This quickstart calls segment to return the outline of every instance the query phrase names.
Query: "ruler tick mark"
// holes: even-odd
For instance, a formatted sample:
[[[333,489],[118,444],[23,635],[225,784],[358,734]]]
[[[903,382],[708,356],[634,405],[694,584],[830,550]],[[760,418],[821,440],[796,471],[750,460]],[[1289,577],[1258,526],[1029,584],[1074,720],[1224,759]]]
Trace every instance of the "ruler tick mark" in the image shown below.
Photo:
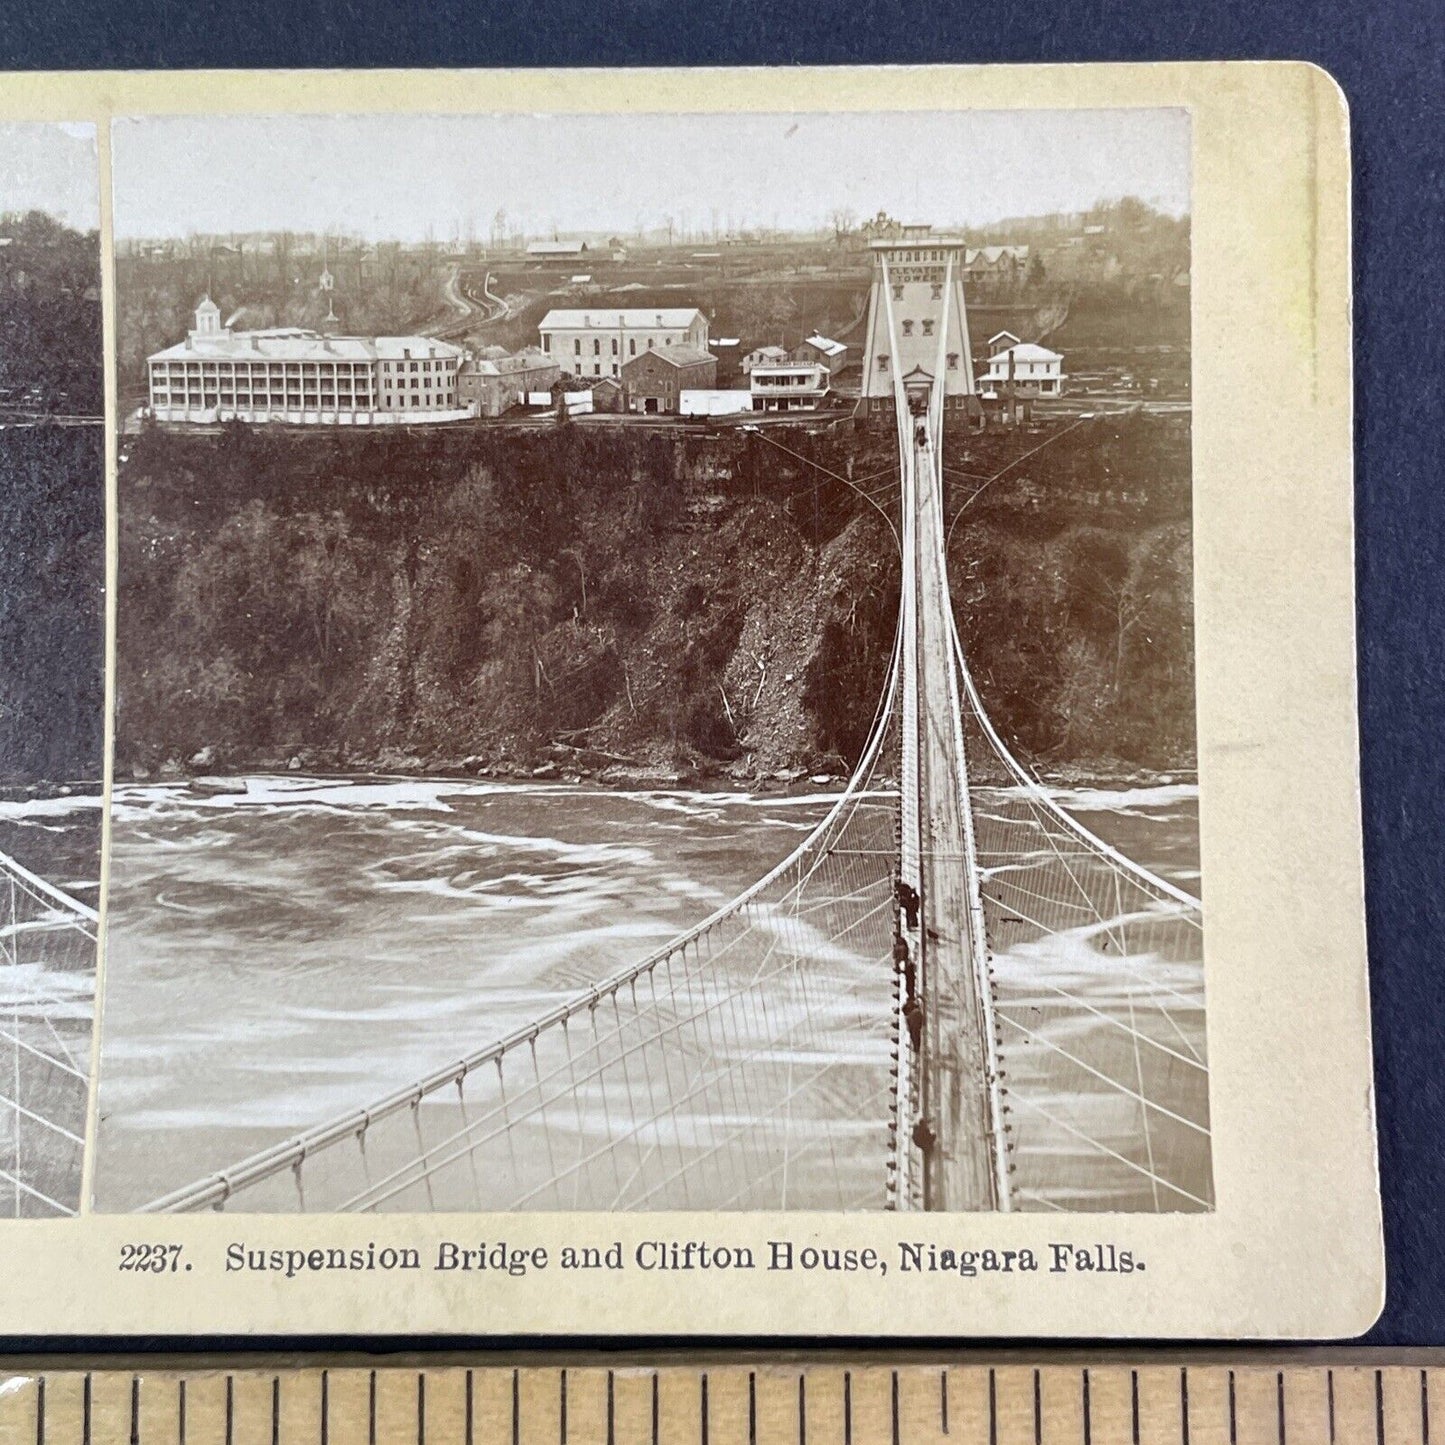
[[[1228,1373],[1228,1412],[1230,1445],[1237,1445],[1237,1422],[1235,1376],[1235,1372],[1231,1369]]]
[[[418,1371],[417,1380],[417,1437],[418,1445],[425,1445],[426,1435],[426,1413],[425,1374]]]
[[[1286,1445],[1286,1423],[1284,1374],[1281,1370],[1277,1375],[1277,1419],[1278,1445]]]
[[[1086,1367],[1082,1373],[1082,1393],[1083,1437],[1084,1445],[1091,1445],[1092,1435],[1090,1388],[1090,1372]]]
[[[660,1433],[660,1387],[658,1374],[654,1371],[651,1382],[651,1433],[652,1445],[659,1445]]]
[[[560,1445],[566,1445],[567,1440],[568,1420],[567,1371],[565,1367],[560,1372],[559,1395],[559,1435]],[[469,1436],[468,1445],[472,1445]]]
[[[271,1445],[281,1445],[280,1438],[280,1402],[281,1380],[279,1375],[275,1375],[272,1382],[271,1401]]]
[[[1421,1425],[1421,1445],[1430,1445],[1428,1371],[1422,1368],[1419,1375],[1420,1391]]]
[[[756,1394],[756,1379],[755,1372],[750,1371],[748,1377],[748,1433],[749,1445],[757,1445]],[[614,1445],[610,1440],[608,1445]]]
[[[1328,1436],[1330,1443],[1334,1445],[1336,1437],[1335,1402],[1333,1372],[1330,1368],[1326,1373],[1327,1390]]]
[[[1140,1445],[1139,1392],[1138,1374],[1137,1369],[1131,1369],[1131,1433],[1132,1445]]]
[[[511,1433],[512,1445],[520,1445],[520,1391],[519,1370],[515,1368],[512,1370],[511,1387]],[[613,1445],[612,1420],[611,1372],[609,1370],[608,1381],[608,1445]]]
[[[473,1445],[474,1429],[474,1379],[473,1370],[468,1368],[465,1375],[464,1390],[464,1445]],[[565,1440],[565,1424],[563,1437]]]
[[[996,1380],[996,1370],[990,1366],[988,1373],[988,1405],[989,1425],[988,1436],[990,1445],[998,1445],[998,1426]]]
[[[616,1445],[615,1420],[615,1381],[614,1372],[609,1368],[606,1378],[606,1445]],[[513,1445],[520,1445],[516,1425],[515,1394],[514,1392],[514,1423]],[[514,1371],[514,1391],[516,1376]]]
[[[895,1368],[891,1373],[891,1445],[900,1445],[899,1394],[899,1379],[898,1372]]]
[[[138,1376],[133,1376],[131,1381],[130,1402],[130,1430],[129,1435],[130,1445],[139,1445],[139,1404],[140,1382]]]
[[[226,1445],[232,1445],[234,1434],[234,1377],[228,1374],[226,1378],[225,1401],[225,1427],[224,1436]]]
[[[948,1372],[945,1367],[940,1373],[940,1418],[941,1430],[944,1435],[949,1433],[948,1409],[949,1405],[948,1392]]]
[[[1042,1445],[1042,1405],[1041,1372],[1037,1367],[1033,1371],[1033,1420],[1035,1445]]]
[[[321,1373],[320,1390],[320,1420],[319,1424],[320,1438],[320,1445],[329,1445],[329,1371],[323,1369]]]
[[[183,1377],[178,1383],[177,1407],[178,1423],[178,1445],[186,1445],[187,1419],[187,1404],[186,1381]]]
[[[1188,1376],[1187,1367],[1180,1367],[1180,1408],[1181,1430],[1181,1445],[1190,1445],[1190,1421]]]
[[[806,1445],[806,1377],[801,1373],[798,1378],[798,1435],[799,1445]]]
[[[83,1445],[91,1445],[92,1427],[91,1419],[92,1415],[92,1376],[88,1371],[84,1377],[82,1395],[82,1439]]]
[[[377,1371],[371,1370],[369,1378],[368,1405],[368,1435],[369,1445],[377,1445]]]
[[[46,1382],[44,1374],[38,1377],[37,1388],[36,1445],[45,1445],[45,1394]]]
[[[1374,1373],[1375,1395],[1375,1431],[1376,1445],[1385,1445],[1383,1371],[1377,1368]]]
[[[851,1372],[845,1371],[844,1376],[844,1445],[852,1445],[852,1409],[851,1386]],[[706,1445],[705,1438],[702,1445]]]
[[[709,1410],[708,1387],[708,1376],[706,1372],[701,1375],[700,1394],[700,1437],[701,1445],[709,1445]]]

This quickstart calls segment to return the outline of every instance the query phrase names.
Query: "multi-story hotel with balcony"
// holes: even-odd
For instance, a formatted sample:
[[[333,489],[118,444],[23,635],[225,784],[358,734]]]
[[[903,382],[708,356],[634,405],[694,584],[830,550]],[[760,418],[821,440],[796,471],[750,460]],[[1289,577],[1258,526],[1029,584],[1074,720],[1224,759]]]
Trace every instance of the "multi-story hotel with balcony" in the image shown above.
[[[369,338],[327,335],[296,327],[236,332],[221,325],[219,308],[207,297],[199,304],[187,340],[148,357],[150,413],[161,422],[212,422],[226,420],[354,425],[462,420],[473,413],[458,397],[457,376],[464,354],[460,348],[431,338],[415,336]]]

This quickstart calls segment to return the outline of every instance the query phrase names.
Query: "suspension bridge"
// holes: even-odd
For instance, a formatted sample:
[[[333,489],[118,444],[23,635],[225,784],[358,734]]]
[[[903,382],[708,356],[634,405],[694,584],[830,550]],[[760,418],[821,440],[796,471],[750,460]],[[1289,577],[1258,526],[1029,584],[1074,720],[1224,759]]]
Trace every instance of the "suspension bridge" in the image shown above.
[[[98,913],[5,855],[0,853],[0,1211],[18,1218],[76,1214],[79,1205],[88,1091]]]
[[[880,253],[869,320],[869,377],[884,373],[898,441],[902,594],[890,666],[869,739],[843,793],[795,851],[739,896],[666,945],[579,992],[560,996],[523,1025],[440,1062],[434,1072],[152,1202],[148,1210],[316,1211],[582,1209],[1202,1210],[1211,1207],[1200,900],[1120,854],[1081,824],[1011,753],[986,712],[959,639],[949,592],[944,524],[944,418],[952,399],[973,389],[956,248],[903,242]]]

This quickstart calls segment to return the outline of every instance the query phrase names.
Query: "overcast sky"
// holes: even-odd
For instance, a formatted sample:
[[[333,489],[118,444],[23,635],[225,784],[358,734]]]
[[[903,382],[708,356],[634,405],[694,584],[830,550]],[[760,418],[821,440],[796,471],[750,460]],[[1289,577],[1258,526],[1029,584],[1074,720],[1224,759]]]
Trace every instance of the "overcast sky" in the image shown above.
[[[96,229],[99,223],[99,182],[95,127],[88,123],[0,123],[0,212],[21,212],[39,208],[78,230]]]
[[[498,207],[530,234],[657,227],[667,217],[700,233],[731,225],[813,228],[840,207],[869,216],[881,207],[899,219],[965,223],[1087,207],[1096,200],[1132,193],[1176,214],[1189,209],[1189,121],[1182,109],[793,115],[619,116],[424,116],[161,118],[116,122],[114,133],[115,218],[118,235],[152,236],[280,230],[356,232],[375,239],[450,239],[470,220],[484,241]]]

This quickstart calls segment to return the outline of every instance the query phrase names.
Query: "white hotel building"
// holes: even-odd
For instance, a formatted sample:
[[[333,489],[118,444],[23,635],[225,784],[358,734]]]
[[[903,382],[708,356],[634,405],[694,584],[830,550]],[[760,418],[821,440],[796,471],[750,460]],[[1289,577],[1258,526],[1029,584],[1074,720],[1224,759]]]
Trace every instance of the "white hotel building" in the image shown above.
[[[538,324],[542,347],[565,374],[590,380],[620,376],[622,364],[645,351],[678,346],[706,353],[709,349],[709,325],[706,316],[696,307],[681,308],[583,309],[551,309]]]
[[[474,413],[458,398],[457,376],[464,354],[460,348],[431,338],[416,336],[370,338],[326,335],[295,327],[240,332],[221,326],[219,308],[207,297],[199,304],[187,340],[148,357],[150,414],[160,422],[212,422],[226,420],[304,424],[374,425],[463,420]]]

